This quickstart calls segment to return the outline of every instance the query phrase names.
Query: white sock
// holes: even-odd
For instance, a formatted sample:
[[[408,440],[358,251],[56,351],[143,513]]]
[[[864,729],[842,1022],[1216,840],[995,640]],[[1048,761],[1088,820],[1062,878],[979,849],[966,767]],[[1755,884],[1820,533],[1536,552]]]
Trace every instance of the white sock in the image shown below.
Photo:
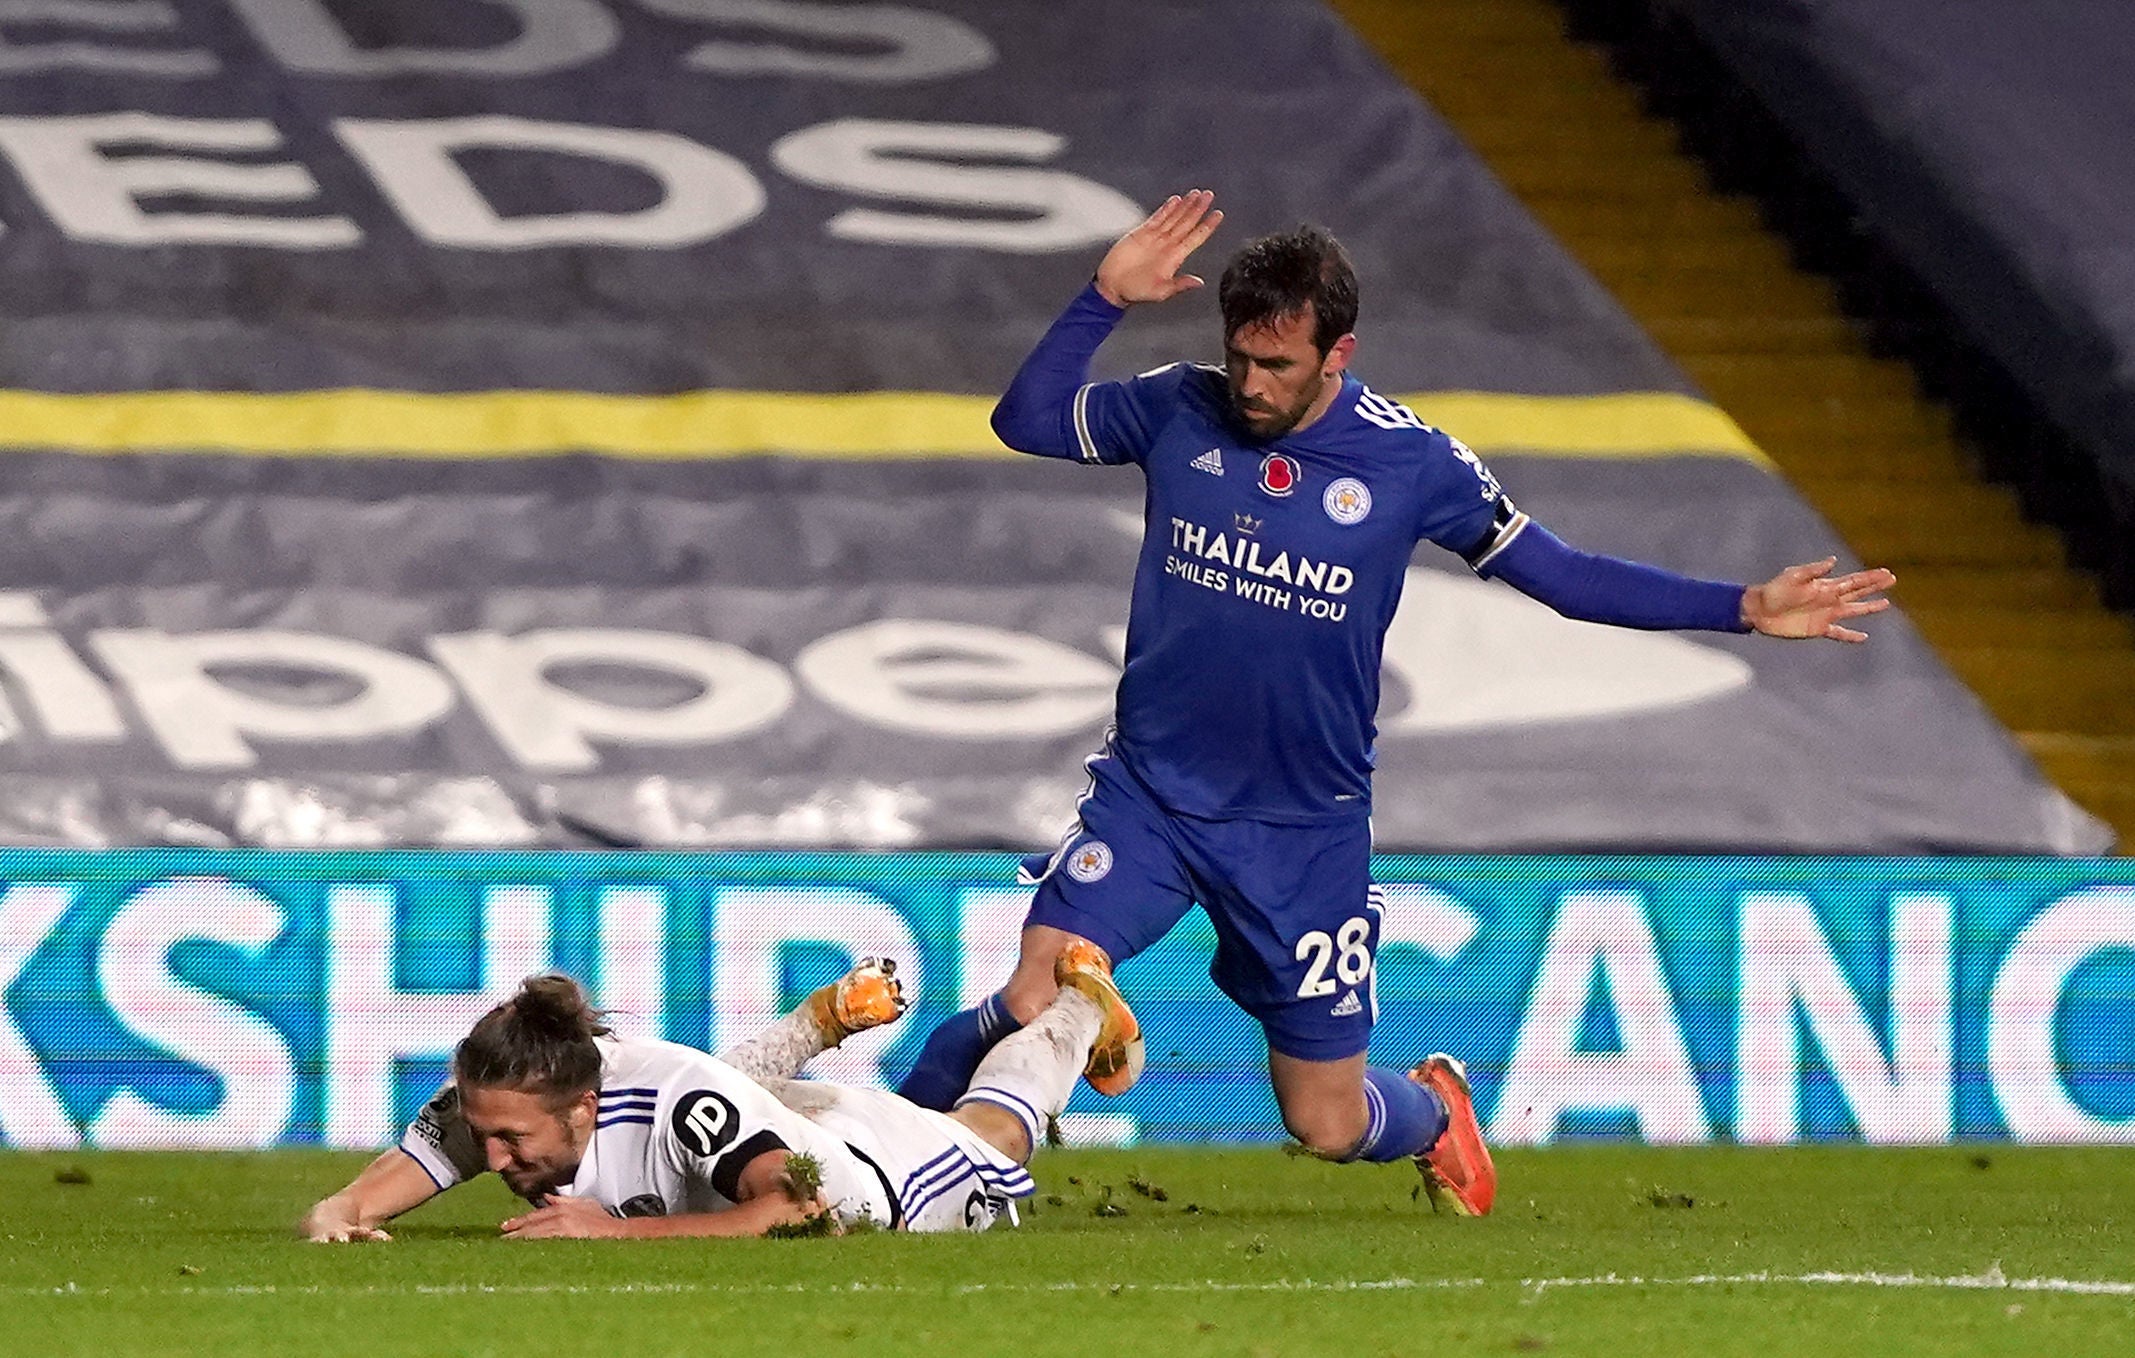
[[[782,1017],[750,1039],[721,1054],[719,1059],[759,1082],[793,1079],[808,1061],[828,1048],[814,1019],[804,1005]]]
[[[1035,1020],[994,1046],[982,1060],[958,1106],[978,1100],[1012,1112],[1024,1126],[1033,1149],[1042,1145],[1046,1126],[1064,1108],[1101,1027],[1103,1015],[1097,1004],[1079,991],[1063,988],[1052,1002]]]

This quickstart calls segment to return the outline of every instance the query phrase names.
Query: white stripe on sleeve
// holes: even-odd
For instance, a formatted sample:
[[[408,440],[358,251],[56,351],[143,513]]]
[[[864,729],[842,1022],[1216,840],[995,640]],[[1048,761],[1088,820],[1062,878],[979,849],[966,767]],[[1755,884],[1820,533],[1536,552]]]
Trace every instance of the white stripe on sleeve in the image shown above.
[[[1097,463],[1102,461],[1089,429],[1087,414],[1087,400],[1095,384],[1086,384],[1077,391],[1073,405],[1074,422],[1083,460],[1087,463]]]
[[[1479,573],[1494,559],[1502,553],[1525,529],[1531,521],[1527,513],[1519,512],[1512,519],[1498,534],[1488,549],[1472,563],[1472,569]]]

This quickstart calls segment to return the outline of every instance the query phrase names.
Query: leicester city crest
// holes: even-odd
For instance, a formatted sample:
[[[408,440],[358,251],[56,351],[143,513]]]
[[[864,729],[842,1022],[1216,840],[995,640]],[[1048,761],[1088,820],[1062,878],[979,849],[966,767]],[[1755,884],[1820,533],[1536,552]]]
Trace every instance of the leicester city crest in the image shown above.
[[[1079,882],[1092,883],[1101,879],[1108,873],[1113,863],[1113,852],[1102,840],[1089,840],[1073,849],[1067,858],[1065,866],[1070,877]]]
[[[1323,496],[1323,508],[1331,520],[1344,526],[1353,525],[1367,517],[1372,507],[1372,497],[1366,485],[1356,478],[1343,477],[1328,486]]]

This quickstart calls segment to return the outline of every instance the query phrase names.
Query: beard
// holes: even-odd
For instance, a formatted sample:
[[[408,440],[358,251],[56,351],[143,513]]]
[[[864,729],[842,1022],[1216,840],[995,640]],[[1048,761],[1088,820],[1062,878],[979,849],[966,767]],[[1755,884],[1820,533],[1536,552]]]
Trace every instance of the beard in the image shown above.
[[[530,1170],[522,1178],[511,1174],[499,1174],[514,1194],[527,1201],[538,1205],[545,1198],[559,1191],[570,1183],[577,1173],[576,1163],[569,1166]]]
[[[1293,430],[1323,392],[1326,378],[1316,376],[1293,406],[1281,408],[1250,406],[1236,388],[1230,390],[1231,411],[1234,421],[1251,437],[1262,442],[1271,442],[1281,438]]]

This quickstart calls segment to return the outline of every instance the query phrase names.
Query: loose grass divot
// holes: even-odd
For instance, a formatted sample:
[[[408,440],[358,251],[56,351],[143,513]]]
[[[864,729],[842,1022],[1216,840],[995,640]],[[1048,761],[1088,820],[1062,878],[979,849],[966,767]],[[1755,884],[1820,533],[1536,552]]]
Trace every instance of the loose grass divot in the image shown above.
[[[810,1209],[802,1221],[775,1224],[764,1231],[767,1239],[803,1239],[833,1236],[845,1233],[852,1228],[841,1225],[837,1216],[822,1200],[823,1171],[820,1161],[807,1153],[793,1153],[788,1155],[779,1185],[784,1196],[797,1205]]]
[[[782,1191],[793,1203],[805,1205],[815,1202],[820,1196],[823,1185],[822,1163],[813,1156],[805,1153],[788,1154],[781,1184]]]

